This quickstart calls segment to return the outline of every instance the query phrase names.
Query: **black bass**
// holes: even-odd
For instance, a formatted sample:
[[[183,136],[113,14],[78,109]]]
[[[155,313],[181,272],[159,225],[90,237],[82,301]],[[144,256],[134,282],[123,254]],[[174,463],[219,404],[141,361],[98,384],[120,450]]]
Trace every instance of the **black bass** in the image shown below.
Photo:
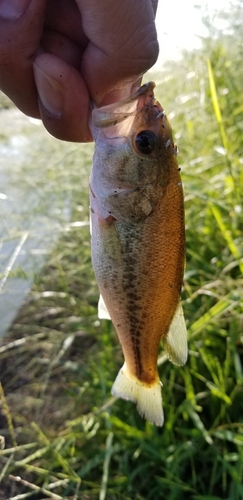
[[[173,142],[171,127],[163,109],[153,95],[154,83],[150,82],[141,87],[135,94],[120,102],[93,110],[90,126],[95,143],[95,149],[90,184],[90,203],[92,230],[92,261],[101,296],[100,305],[100,317],[110,317],[116,329],[123,351],[125,362],[113,384],[112,395],[136,402],[139,413],[152,423],[161,426],[164,420],[162,404],[161,387],[157,367],[157,358],[161,338],[168,358],[175,364],[182,365],[187,361],[187,331],[180,301],[180,295],[183,278],[185,257],[185,240],[183,190],[177,160],[177,149]]]

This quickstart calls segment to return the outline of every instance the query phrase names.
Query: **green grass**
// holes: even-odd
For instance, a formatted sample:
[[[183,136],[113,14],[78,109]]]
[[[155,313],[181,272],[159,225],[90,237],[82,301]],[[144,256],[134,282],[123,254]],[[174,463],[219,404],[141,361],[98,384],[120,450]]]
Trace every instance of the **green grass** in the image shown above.
[[[88,219],[88,174],[91,162],[91,150],[82,146],[59,162],[60,173],[69,185],[73,201],[72,223],[64,228],[59,241],[41,274],[37,276],[29,297],[0,349],[2,387],[0,397],[2,402],[1,433],[6,439],[6,447],[0,454],[2,464],[0,489],[11,499],[34,498],[62,498],[92,500],[151,500],[155,499],[178,500],[243,500],[243,328],[243,221],[242,202],[243,180],[243,124],[242,57],[236,39],[233,45],[231,35],[219,35],[213,43],[206,40],[203,49],[197,53],[185,54],[182,63],[171,65],[156,75],[158,97],[168,114],[178,143],[185,197],[187,244],[187,264],[182,298],[188,328],[190,356],[187,365],[182,368],[174,366],[166,360],[162,350],[159,357],[159,370],[163,382],[164,428],[158,429],[141,419],[133,404],[111,397],[110,389],[122,362],[121,351],[112,325],[106,321],[100,323],[97,318],[98,291],[91,265],[89,228],[75,223]],[[80,189],[80,167],[84,178]]]

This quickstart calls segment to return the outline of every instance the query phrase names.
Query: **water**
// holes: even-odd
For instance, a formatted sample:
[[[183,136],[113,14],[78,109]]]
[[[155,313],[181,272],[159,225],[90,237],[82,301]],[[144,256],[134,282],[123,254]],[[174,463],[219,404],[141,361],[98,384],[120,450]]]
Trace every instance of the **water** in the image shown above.
[[[13,321],[27,294],[33,282],[34,277],[40,270],[63,229],[64,224],[70,220],[70,194],[65,169],[61,160],[73,146],[62,143],[50,137],[38,120],[32,120],[14,108],[0,111],[0,338],[5,333]]]

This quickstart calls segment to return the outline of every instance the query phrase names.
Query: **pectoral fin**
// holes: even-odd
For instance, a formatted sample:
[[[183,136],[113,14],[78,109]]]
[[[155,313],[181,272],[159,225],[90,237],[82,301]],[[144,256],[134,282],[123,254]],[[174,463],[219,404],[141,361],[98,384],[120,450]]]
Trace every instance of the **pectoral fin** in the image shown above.
[[[187,339],[187,330],[185,322],[182,306],[180,301],[177,308],[168,332],[162,339],[165,351],[168,358],[171,362],[177,365],[183,365],[186,363],[188,354]]]
[[[99,319],[106,319],[110,320],[111,319],[103,298],[101,294],[99,299],[98,306],[98,315]]]

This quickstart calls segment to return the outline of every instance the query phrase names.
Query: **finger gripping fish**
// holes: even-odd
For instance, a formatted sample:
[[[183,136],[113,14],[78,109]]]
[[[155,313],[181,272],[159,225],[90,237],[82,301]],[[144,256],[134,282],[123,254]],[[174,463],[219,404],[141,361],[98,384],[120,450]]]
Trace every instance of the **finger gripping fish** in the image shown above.
[[[185,255],[185,239],[183,193],[171,128],[163,109],[153,95],[154,83],[150,82],[141,87],[134,95],[118,103],[92,110],[91,129],[95,142],[95,149],[90,184],[90,201],[92,232],[91,242],[93,266],[101,295],[99,317],[110,317],[116,329],[122,348],[125,360],[112,388],[113,395],[135,402],[139,413],[151,422],[159,426],[163,425],[163,414],[161,388],[157,367],[158,350],[161,338],[168,358],[175,364],[182,365],[187,361],[187,333],[180,300],[181,287],[183,279]]]

